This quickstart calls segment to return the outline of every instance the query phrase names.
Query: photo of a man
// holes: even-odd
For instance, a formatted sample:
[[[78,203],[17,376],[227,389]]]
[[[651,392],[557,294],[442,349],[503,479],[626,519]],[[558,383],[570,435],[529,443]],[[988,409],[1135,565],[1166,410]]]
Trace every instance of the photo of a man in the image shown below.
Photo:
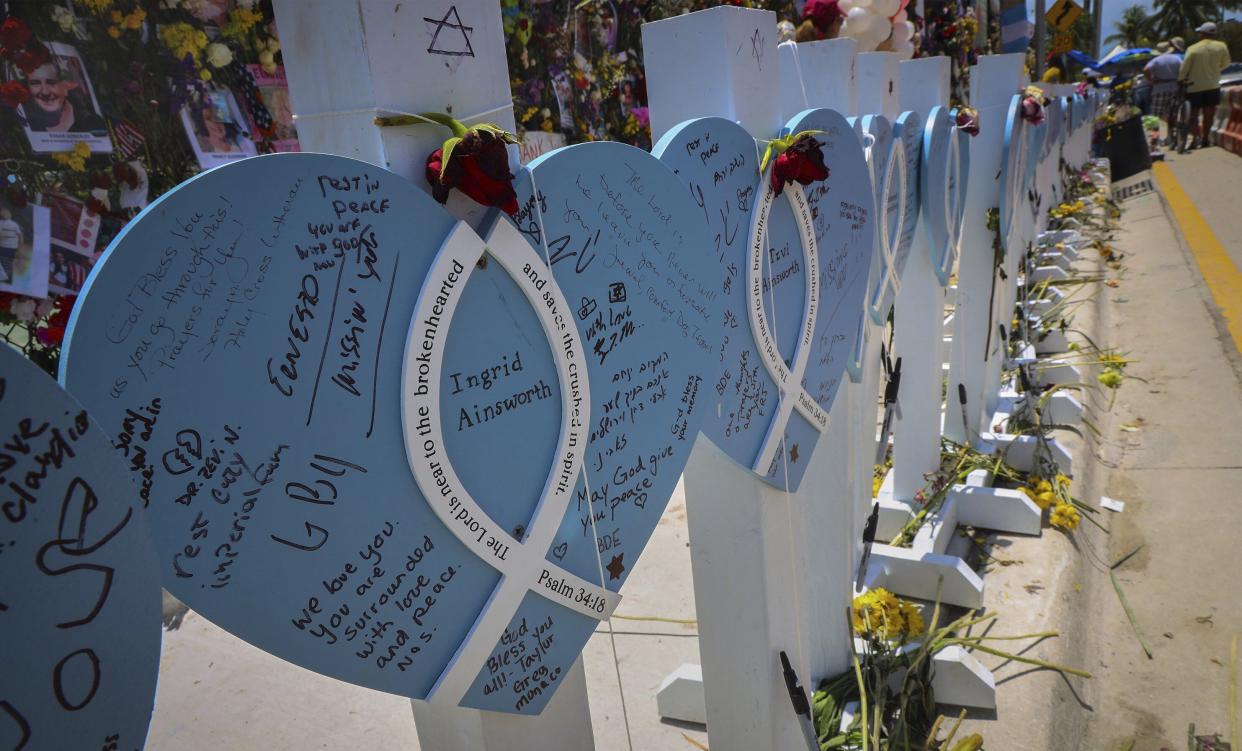
[[[106,125],[88,77],[76,50],[72,46],[52,42],[48,46],[52,59],[21,78],[30,92],[30,99],[19,108],[19,113],[25,122],[25,131],[33,149],[40,152],[68,151],[79,141],[87,142],[93,152],[108,152],[112,149]]]

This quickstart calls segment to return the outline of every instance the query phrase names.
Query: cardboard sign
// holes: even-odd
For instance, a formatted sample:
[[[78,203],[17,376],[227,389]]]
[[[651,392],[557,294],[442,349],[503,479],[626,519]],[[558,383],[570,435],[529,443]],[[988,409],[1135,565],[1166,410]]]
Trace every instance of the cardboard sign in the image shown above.
[[[1053,27],[1062,32],[1068,32],[1075,21],[1079,18],[1083,11],[1082,7],[1077,4],[1072,0],[1057,0],[1046,14],[1046,20]]]
[[[592,144],[547,154],[518,176],[522,212],[490,230],[487,243],[411,183],[364,162],[318,154],[276,154],[201,174],[160,199],[128,226],[101,261],[74,318],[61,374],[113,434],[123,430],[125,416],[161,400],[160,425],[136,442],[146,461],[133,464],[150,506],[165,586],[202,615],[264,650],[325,675],[400,695],[505,712],[539,713],[597,625],[620,600],[616,594],[660,516],[697,432],[719,328],[712,302],[696,291],[717,284],[715,266],[699,264],[690,201],[673,175],[645,152],[615,144]],[[669,322],[705,316],[702,342]]]
[[[5,500],[0,505],[0,638],[5,646],[0,652],[0,749],[100,748],[142,749],[152,709],[160,658],[161,592],[155,555],[136,488],[99,425],[46,374],[9,347],[0,347],[0,425],[5,441],[0,453],[0,479],[5,487]],[[160,418],[158,404],[152,411],[128,420],[129,437],[143,434]],[[133,445],[121,438],[116,449],[123,454]]]

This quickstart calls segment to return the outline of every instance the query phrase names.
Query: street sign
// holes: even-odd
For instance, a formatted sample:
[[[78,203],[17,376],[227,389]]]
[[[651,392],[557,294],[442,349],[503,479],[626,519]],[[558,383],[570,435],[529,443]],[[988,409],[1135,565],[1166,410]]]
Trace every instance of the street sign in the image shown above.
[[[1063,32],[1067,31],[1083,12],[1083,8],[1071,0],[1058,0],[1046,15],[1046,19],[1050,25]]]
[[[1059,55],[1070,51],[1073,46],[1073,38],[1071,34],[1065,33],[1059,33],[1055,35],[1050,51],[1051,55]]]

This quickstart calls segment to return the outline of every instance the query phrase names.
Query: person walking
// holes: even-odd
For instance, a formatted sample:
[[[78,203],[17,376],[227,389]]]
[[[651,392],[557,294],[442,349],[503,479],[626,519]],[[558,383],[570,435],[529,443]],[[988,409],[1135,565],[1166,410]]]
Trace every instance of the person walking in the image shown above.
[[[1216,39],[1218,26],[1212,22],[1205,22],[1196,29],[1201,39],[1187,49],[1179,71],[1179,79],[1186,82],[1189,101],[1191,105],[1191,121],[1197,141],[1191,148],[1201,148],[1207,145],[1208,132],[1221,98],[1220,85],[1220,73],[1232,62],[1226,45]]]
[[[1172,138],[1174,108],[1176,104],[1182,58],[1179,52],[1184,43],[1178,45],[1179,37],[1166,42],[1160,42],[1156,49],[1160,54],[1147,63],[1144,69],[1144,76],[1151,84],[1151,114],[1166,122],[1168,137]]]

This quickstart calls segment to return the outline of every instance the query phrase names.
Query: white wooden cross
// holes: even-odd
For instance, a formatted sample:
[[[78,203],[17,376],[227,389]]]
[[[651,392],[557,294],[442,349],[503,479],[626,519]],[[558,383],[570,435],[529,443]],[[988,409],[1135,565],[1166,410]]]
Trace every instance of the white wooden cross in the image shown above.
[[[446,139],[446,130],[432,126],[376,127],[374,117],[381,115],[447,112],[468,125],[488,121],[512,132],[515,128],[499,4],[485,0],[422,0],[416,3],[398,0],[276,0],[275,5],[302,149],[348,156],[377,164],[429,190],[423,174],[426,157]],[[577,660],[540,716],[528,717],[412,702],[421,748],[454,751],[594,749],[594,742],[582,659]],[[455,191],[446,205],[450,212],[478,228],[488,211]]]

